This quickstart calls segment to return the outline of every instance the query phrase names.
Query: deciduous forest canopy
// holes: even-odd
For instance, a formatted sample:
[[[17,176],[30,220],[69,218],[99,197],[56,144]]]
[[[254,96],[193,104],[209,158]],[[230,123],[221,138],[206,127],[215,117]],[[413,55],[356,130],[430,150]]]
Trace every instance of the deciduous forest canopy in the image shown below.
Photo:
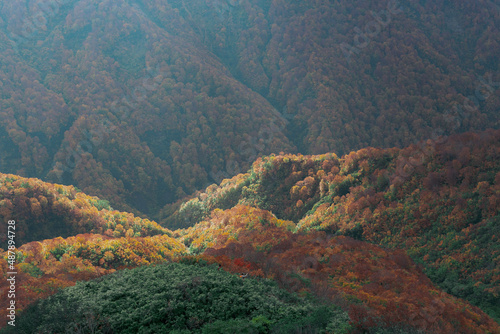
[[[500,333],[500,4],[495,0],[430,1],[264,0],[16,0],[0,2],[0,320],[0,332],[38,333],[74,331],[104,333],[322,333],[326,334],[397,333]],[[5,322],[14,311],[17,329]],[[15,269],[15,284],[8,278]],[[14,299],[15,311],[8,309]]]
[[[89,194],[106,198],[116,208],[154,217],[158,209],[210,184],[246,171],[258,156],[280,152],[310,154],[333,152],[340,156],[365,147],[403,147],[435,136],[499,126],[499,10],[492,0],[464,0],[457,4],[446,1],[275,1],[105,0],[15,0],[0,3],[1,83],[0,112],[0,165],[3,172],[76,186]]]

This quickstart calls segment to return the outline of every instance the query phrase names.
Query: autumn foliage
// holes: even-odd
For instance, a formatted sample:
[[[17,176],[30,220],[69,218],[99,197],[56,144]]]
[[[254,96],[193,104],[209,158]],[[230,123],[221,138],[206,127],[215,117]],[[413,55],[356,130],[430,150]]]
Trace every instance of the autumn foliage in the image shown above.
[[[258,159],[249,172],[225,183],[217,192],[206,192],[183,204],[184,208],[198,207],[204,214],[198,217],[198,221],[210,219],[209,213],[215,214],[217,208],[227,208],[213,203],[239,203],[271,211],[277,218],[296,222],[296,230],[304,232],[319,230],[332,235],[344,235],[390,248],[404,248],[414,260],[424,265],[424,271],[432,280],[449,293],[468,300],[499,318],[499,282],[498,247],[500,203],[498,188],[500,180],[500,133],[495,130],[476,134],[466,134],[422,142],[404,149],[379,149],[369,148],[354,152],[340,158],[332,154],[313,156],[291,155],[273,155]],[[182,219],[187,215],[178,209],[176,220],[191,225],[194,219]],[[235,189],[227,197],[224,187]]]
[[[103,3],[97,0],[51,2],[16,0],[6,2],[0,9],[2,20],[0,36],[5,45],[0,51],[0,143],[2,172],[78,186],[85,193],[107,199],[116,209],[152,217],[166,204],[175,202],[214,182],[246,172],[257,157],[280,152],[315,154],[336,152],[339,156],[364,147],[401,147],[434,136],[436,128],[442,134],[498,128],[498,52],[500,44],[497,23],[499,19],[498,5],[489,0],[462,0],[460,7],[446,1],[314,1],[222,1],[116,1]]]
[[[189,241],[191,249],[204,249],[202,258],[222,265],[224,269],[237,273],[247,273],[252,276],[273,278],[289,290],[305,295],[310,293],[340,304],[349,310],[350,317],[360,330],[377,326],[386,327],[396,324],[408,324],[416,328],[439,333],[477,333],[494,332],[499,326],[480,309],[443,292],[430,281],[416,264],[402,250],[390,251],[371,244],[343,236],[333,237],[323,232],[313,232],[305,234],[292,232],[293,222],[279,220],[268,212],[245,206],[237,206],[230,210],[215,213],[210,220],[188,230],[180,240]]]
[[[66,237],[80,233],[93,233],[104,234],[111,237],[138,236],[150,236],[160,234],[170,234],[170,231],[149,220],[137,217],[130,213],[120,212],[112,209],[107,201],[87,195],[72,186],[68,186],[46,183],[38,179],[24,178],[14,175],[0,174],[0,217],[1,221],[16,220],[16,241],[17,247],[29,241],[48,239],[58,236]],[[0,246],[6,250],[7,224],[0,224]]]
[[[29,304],[40,298],[46,297],[65,287],[74,285],[77,281],[93,279],[120,269],[171,261],[186,253],[185,246],[167,235],[162,235],[151,237],[129,237],[115,238],[93,234],[80,234],[65,239],[59,238],[30,242],[17,249],[16,302],[17,307],[20,312]],[[0,314],[5,317],[8,300],[4,289]],[[3,274],[9,271],[5,253],[3,253],[0,263]],[[1,280],[0,288],[5,289],[9,283],[5,280]]]
[[[345,309],[356,333],[378,328],[410,328],[439,333],[497,333],[500,329],[493,318],[497,315],[498,285],[497,259],[498,215],[499,131],[487,131],[479,134],[466,134],[422,143],[403,149],[365,149],[340,157],[333,154],[310,156],[284,154],[258,158],[249,172],[209,187],[190,200],[180,204],[168,222],[193,226],[171,231],[154,222],[112,209],[105,201],[86,195],[74,188],[8,175],[1,175],[1,213],[4,219],[16,219],[20,239],[16,255],[18,275],[17,305],[19,313],[33,301],[53,294],[60,289],[122,269],[174,261],[216,263],[239,277],[271,278],[284,288],[305,297],[314,296]],[[3,275],[7,272],[7,252],[0,259]],[[8,282],[4,279],[0,286],[5,293]],[[0,309],[5,310],[6,297]]]

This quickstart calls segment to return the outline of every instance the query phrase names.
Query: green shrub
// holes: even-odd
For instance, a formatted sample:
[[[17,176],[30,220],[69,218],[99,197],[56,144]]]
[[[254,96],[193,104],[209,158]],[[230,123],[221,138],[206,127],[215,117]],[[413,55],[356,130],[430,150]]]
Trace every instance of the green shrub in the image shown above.
[[[52,296],[33,305],[22,312],[16,322],[16,333],[59,333],[80,331],[86,333],[93,327],[95,333],[188,333],[292,333],[296,331],[322,333],[328,326],[342,328],[348,325],[348,316],[332,306],[326,306],[309,299],[302,298],[281,289],[272,281],[252,278],[242,279],[237,276],[218,269],[217,265],[178,263],[172,263],[163,265],[142,267],[131,270],[123,270],[92,281],[78,282],[75,286],[64,289]],[[344,314],[339,318],[338,313]]]
[[[110,205],[109,201],[105,200],[103,200],[99,199],[99,200],[92,201],[92,205],[98,209],[99,211],[104,209],[108,210],[112,210],[111,206]]]

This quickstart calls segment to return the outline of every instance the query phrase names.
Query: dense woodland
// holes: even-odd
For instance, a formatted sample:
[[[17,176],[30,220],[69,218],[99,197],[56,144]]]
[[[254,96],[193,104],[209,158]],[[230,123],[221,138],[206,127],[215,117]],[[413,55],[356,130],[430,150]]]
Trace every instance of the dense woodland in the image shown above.
[[[49,7],[40,0],[14,0],[0,3],[0,165],[2,172],[58,183],[75,185],[88,194],[108,199],[113,207],[154,219],[159,209],[211,184],[247,171],[258,156],[281,152],[311,154],[334,152],[339,156],[366,147],[403,147],[424,139],[460,132],[498,128],[499,82],[499,6],[489,0],[463,0],[458,6],[447,1],[354,1],[212,0],[208,1],[160,0],[54,0]]]
[[[20,235],[17,254],[18,282],[16,297],[20,320],[27,332],[51,324],[60,307],[81,315],[72,325],[85,326],[93,322],[104,334],[108,328],[118,329],[120,303],[137,293],[133,271],[106,278],[110,274],[133,268],[156,272],[155,266],[170,263],[193,266],[193,278],[171,277],[186,288],[183,302],[174,296],[162,297],[162,291],[151,291],[153,321],[139,325],[147,327],[157,321],[168,323],[172,306],[166,306],[170,297],[182,308],[188,302],[204,304],[207,300],[187,298],[199,294],[199,289],[217,289],[206,298],[218,298],[221,290],[202,275],[222,275],[231,282],[240,282],[249,278],[257,285],[270,280],[289,293],[294,303],[303,304],[302,298],[325,308],[309,309],[290,319],[286,313],[266,314],[267,304],[257,313],[245,308],[235,317],[222,314],[193,314],[170,329],[201,333],[228,332],[235,326],[248,327],[248,333],[275,333],[285,317],[289,331],[307,330],[319,314],[331,320],[317,324],[326,333],[499,333],[499,302],[498,241],[500,166],[500,131],[489,130],[478,134],[469,133],[425,142],[403,149],[363,149],[341,157],[331,154],[313,156],[291,155],[272,155],[258,159],[249,172],[209,187],[192,199],[164,210],[174,213],[164,219],[162,225],[114,210],[104,201],[84,194],[73,187],[56,185],[12,175],[2,175],[0,220],[16,217]],[[121,277],[130,277],[131,288],[104,294],[92,294],[93,289],[104,289]],[[82,300],[93,307],[90,315],[77,311]],[[3,274],[7,273],[8,257],[5,251],[0,259]],[[0,316],[5,317],[7,298],[2,298]],[[149,289],[162,284],[161,279],[152,277]],[[73,290],[63,289],[88,280],[90,285],[80,284]],[[141,308],[136,312],[130,311],[130,316],[142,317]],[[48,229],[36,227],[58,221]],[[0,287],[5,292],[8,282],[1,280]],[[64,322],[55,322],[54,326],[69,325]],[[44,213],[56,218],[44,220]],[[30,218],[39,211],[39,218]],[[53,299],[44,299],[59,292]],[[35,324],[31,319],[41,319]]]
[[[286,334],[298,330],[322,333],[333,330],[346,334],[351,327],[348,314],[339,307],[333,307],[306,297],[301,297],[281,289],[273,281],[251,278],[243,279],[212,266],[189,264],[172,263],[167,265],[144,267],[133,270],[123,270],[98,280],[78,284],[30,307],[14,332],[19,333],[31,334],[41,330],[55,332],[70,332],[127,333],[200,333],[209,334],[232,333],[264,333],[269,332]]]
[[[500,6],[491,0],[434,1],[262,0],[15,0],[0,2],[0,221],[16,220],[16,308],[20,332],[41,333],[45,331],[215,333],[271,333],[378,334],[391,333],[500,334],[500,63]],[[6,320],[9,262],[7,224],[0,224],[0,319]],[[10,332],[2,320],[0,332]]]
[[[169,231],[150,220],[137,217],[130,213],[119,212],[111,208],[108,201],[86,195],[78,189],[72,186],[45,183],[38,179],[28,179],[14,175],[0,174],[0,216],[7,221],[12,219],[25,222],[16,227],[16,241],[19,245],[31,241],[51,238],[56,234],[62,237],[71,236],[80,233],[97,233],[112,237],[129,236],[141,237],[162,234],[169,234]],[[3,223],[0,227],[0,247],[7,249],[7,225]]]
[[[446,291],[482,307],[500,320],[499,298],[500,288],[499,238],[500,229],[500,131],[488,131],[478,134],[471,133],[425,142],[403,149],[363,149],[340,158],[333,154],[313,156],[282,155],[265,157],[256,161],[249,173],[226,180],[219,186],[212,186],[181,206],[163,221],[169,227],[189,226],[203,220],[209,221],[214,212],[242,204],[270,211],[279,218],[296,223],[296,231],[306,232],[319,230],[334,235],[344,235],[390,248],[404,248],[414,260],[423,265],[425,273]]]

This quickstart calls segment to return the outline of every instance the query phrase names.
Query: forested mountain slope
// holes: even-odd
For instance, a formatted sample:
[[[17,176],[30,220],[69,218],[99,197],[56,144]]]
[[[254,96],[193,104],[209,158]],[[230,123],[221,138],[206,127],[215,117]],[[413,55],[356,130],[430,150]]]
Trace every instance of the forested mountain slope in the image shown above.
[[[258,158],[249,172],[212,186],[185,203],[162,223],[172,227],[188,227],[173,231],[126,213],[113,210],[105,201],[86,195],[74,188],[11,175],[2,175],[0,211],[3,221],[15,219],[18,238],[16,257],[16,304],[21,317],[29,304],[83,280],[95,279],[118,270],[171,262],[179,262],[202,265],[218,264],[219,269],[249,277],[274,279],[280,287],[304,297],[319,298],[327,305],[348,314],[345,333],[376,332],[380,330],[406,330],[436,333],[498,333],[499,326],[486,312],[498,320],[498,224],[500,131],[489,130],[478,134],[469,133],[426,142],[403,149],[364,149],[339,158],[334,154],[313,156],[283,155]],[[199,322],[187,321],[193,332],[205,326],[217,326],[216,319],[201,317]],[[103,300],[94,305],[120,300],[123,292],[99,296]],[[9,271],[9,253],[3,252],[0,260],[3,276]],[[310,313],[291,330],[305,329]],[[107,309],[100,319],[113,318],[119,315]],[[8,280],[1,280],[0,287],[4,295],[8,290]],[[1,315],[5,316],[8,298],[2,298]],[[150,306],[157,317],[163,317],[162,309]]]
[[[32,178],[24,178],[14,175],[0,174],[0,219],[5,222],[15,220],[19,222],[16,231],[16,243],[19,247],[26,242],[70,236],[80,233],[100,233],[111,237],[130,236],[140,237],[166,234],[170,236],[172,232],[160,226],[155,222],[137,217],[130,213],[120,212],[111,208],[108,202],[85,194],[75,187],[48,183]],[[0,247],[7,250],[7,224],[0,224]]]
[[[118,332],[124,332],[122,318],[138,317],[135,326],[162,325],[188,326],[189,332],[197,332],[204,326],[219,328],[234,327],[237,320],[240,325],[251,320],[257,326],[262,320],[270,327],[257,332],[270,333],[269,329],[276,321],[283,320],[281,326],[289,332],[306,330],[312,326],[328,326],[330,333],[380,333],[397,330],[414,333],[497,333],[500,327],[480,309],[442,291],[431,282],[414,262],[401,250],[388,250],[372,244],[343,236],[330,236],[323,232],[293,233],[294,222],[279,220],[267,211],[246,206],[237,206],[229,210],[215,212],[209,222],[203,222],[188,230],[175,232],[174,238],[167,236],[110,238],[106,236],[91,234],[33,242],[20,246],[17,252],[16,305],[21,327],[30,332],[35,327],[46,330],[57,326],[90,325],[91,320],[97,321],[102,331],[109,325]],[[215,309],[225,308],[227,298],[232,298],[224,282],[229,279],[235,288],[244,277],[255,279],[269,278],[296,296],[310,301],[318,298],[327,307],[320,316],[311,309],[300,309],[301,302],[284,313],[279,312],[258,321],[251,317],[253,308],[245,308],[254,299],[245,297],[246,291],[234,299],[242,303],[229,308],[239,312],[203,314],[202,308],[213,299]],[[173,279],[180,281],[175,290],[184,294],[180,296],[169,294],[163,299],[157,296],[168,291],[164,281],[175,272],[164,276],[153,265],[166,262],[206,265],[217,264],[204,272],[194,273],[186,268]],[[52,295],[60,289],[90,279],[97,281],[80,285],[76,290],[69,290],[30,309],[26,307],[38,299]],[[152,267],[113,276],[125,279],[127,283],[116,283],[116,278],[106,278],[101,276],[120,270],[148,265]],[[228,275],[213,282],[209,278],[215,273],[222,270],[237,274],[230,279]],[[4,276],[8,269],[7,252],[0,257],[0,263]],[[131,305],[132,299],[138,313],[123,313],[124,305]],[[139,283],[146,284],[142,290],[149,293],[140,300],[137,295]],[[5,318],[8,298],[2,298],[1,315]],[[3,279],[0,283],[1,292],[6,293],[9,282]],[[62,314],[70,315],[75,313],[79,316],[69,321],[60,318]],[[302,315],[285,320],[286,313],[296,311]],[[261,305],[263,313],[268,308],[279,310],[268,305]],[[83,304],[89,306],[86,312],[78,311]],[[193,313],[193,305],[198,304],[199,314]],[[172,313],[180,315],[172,318]]]
[[[155,218],[160,208],[210,184],[246,171],[258,156],[281,152],[311,154],[334,152],[340,156],[365,147],[402,147],[427,138],[458,132],[498,128],[499,86],[499,6],[489,0],[465,0],[456,5],[447,1],[354,1],[212,0],[208,1],[172,0],[66,0],[62,1],[14,0],[0,3],[0,167],[3,172],[77,186],[87,193],[105,198],[116,208]]]
[[[295,221],[297,231],[307,232],[317,230],[324,231],[331,235],[344,235],[390,248],[403,248],[416,261],[424,266],[426,274],[444,290],[480,306],[498,319],[500,315],[499,303],[500,271],[499,255],[500,217],[500,132],[496,130],[474,134],[470,133],[425,142],[402,149],[363,149],[340,158],[333,154],[313,156],[281,155],[266,157],[257,160],[248,174],[243,174],[222,182],[221,186],[212,185],[189,201],[182,203],[176,211],[164,219],[166,226],[174,227],[191,226],[212,216],[220,209],[227,209],[243,204],[271,211],[280,219]],[[169,212],[174,208],[166,208],[164,212]]]

